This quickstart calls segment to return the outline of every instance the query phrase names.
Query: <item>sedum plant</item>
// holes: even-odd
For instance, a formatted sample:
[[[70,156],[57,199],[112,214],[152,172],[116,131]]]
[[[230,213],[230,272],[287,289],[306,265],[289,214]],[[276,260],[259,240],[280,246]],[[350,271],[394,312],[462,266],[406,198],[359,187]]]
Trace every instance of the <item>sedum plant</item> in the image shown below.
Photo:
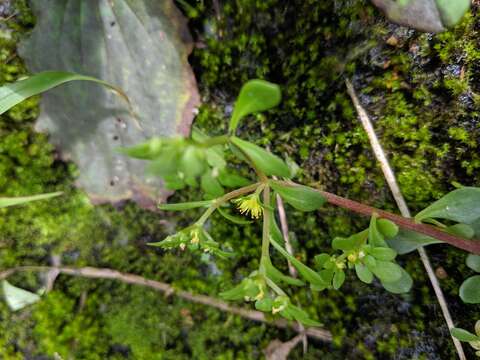
[[[200,185],[205,197],[198,201],[174,204],[163,204],[158,207],[166,211],[181,211],[194,208],[203,209],[203,213],[194,223],[161,241],[150,245],[170,250],[175,249],[206,252],[222,258],[230,258],[235,254],[226,248],[209,234],[205,227],[206,221],[214,212],[218,212],[229,221],[239,224],[257,221],[262,223],[261,255],[258,269],[252,269],[251,273],[232,289],[226,289],[219,295],[227,300],[242,300],[254,303],[257,309],[311,326],[320,324],[298,306],[292,304],[286,288],[290,287],[309,286],[312,291],[341,288],[348,272],[356,274],[360,281],[371,284],[376,278],[387,291],[398,294],[408,292],[412,285],[412,278],[396,261],[397,252],[394,245],[410,234],[422,235],[417,247],[415,237],[408,246],[413,249],[424,244],[425,237],[436,242],[435,238],[473,252],[480,252],[479,244],[472,244],[468,239],[475,235],[471,222],[480,219],[480,209],[478,200],[480,189],[466,187],[455,191],[418,214],[414,221],[357,203],[292,181],[294,171],[279,157],[267,150],[236,136],[237,128],[245,116],[277,106],[281,99],[281,91],[277,85],[261,80],[251,80],[242,87],[234,108],[227,134],[210,138],[195,128],[189,138],[156,138],[134,147],[121,149],[124,154],[149,161],[149,171],[163,177],[170,190]],[[275,211],[277,194],[285,203],[302,212],[315,211],[329,202],[372,217],[367,229],[347,237],[337,237],[332,240],[332,253],[320,253],[314,257],[314,266],[310,267],[293,256],[285,249],[283,236],[277,224]],[[277,252],[297,269],[300,279],[285,274],[276,268],[271,257],[271,251]],[[227,162],[227,153],[246,163],[251,169],[252,178],[240,177]],[[400,237],[398,224],[410,231]],[[443,218],[455,224],[443,224],[435,218]]]

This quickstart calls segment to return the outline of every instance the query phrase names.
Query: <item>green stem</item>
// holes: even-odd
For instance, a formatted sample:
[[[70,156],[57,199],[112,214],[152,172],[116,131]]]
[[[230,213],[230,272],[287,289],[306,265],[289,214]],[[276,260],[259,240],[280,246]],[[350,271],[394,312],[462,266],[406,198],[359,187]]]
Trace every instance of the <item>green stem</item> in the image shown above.
[[[229,141],[229,136],[225,135],[221,135],[223,136],[218,136],[210,138],[203,142],[198,143],[198,145],[206,147],[211,147],[217,145],[224,145],[228,143]]]
[[[263,191],[263,201],[265,205],[263,209],[263,220],[262,243],[262,248],[260,266],[260,272],[265,274],[266,270],[263,264],[264,263],[263,259],[269,258],[270,231],[270,216],[272,216],[272,212],[269,208],[270,202],[270,190],[267,184]]]
[[[199,226],[203,226],[205,222],[212,213],[219,207],[230,200],[254,191],[257,190],[258,187],[264,185],[261,183],[254,183],[256,184],[249,185],[235,190],[226,194],[221,197],[214,200],[212,204],[202,215],[196,222],[195,224]]]

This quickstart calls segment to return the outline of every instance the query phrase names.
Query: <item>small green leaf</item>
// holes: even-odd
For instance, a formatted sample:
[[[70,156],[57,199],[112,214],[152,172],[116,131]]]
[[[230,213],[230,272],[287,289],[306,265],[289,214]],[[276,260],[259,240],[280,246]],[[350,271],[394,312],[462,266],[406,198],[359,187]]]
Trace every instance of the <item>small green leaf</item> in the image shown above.
[[[260,311],[265,312],[270,312],[272,311],[273,303],[273,299],[269,298],[264,298],[260,300],[257,300],[255,303],[255,308]]]
[[[18,205],[28,203],[34,201],[43,200],[59,196],[64,193],[60,192],[57,192],[53,193],[41,194],[37,195],[21,197],[5,198],[0,197],[0,208]]]
[[[166,140],[159,138],[153,138],[146,142],[131,147],[121,148],[115,149],[120,153],[124,154],[130,157],[145,160],[152,160],[159,156],[163,148],[164,142]]]
[[[450,331],[451,335],[459,340],[463,342],[467,342],[476,341],[480,340],[480,338],[477,336],[464,329],[460,328],[451,328]]]
[[[373,274],[365,265],[361,264],[356,264],[355,266],[355,270],[358,277],[361,281],[367,283],[367,284],[371,284],[373,280]]]
[[[341,250],[345,251],[352,250],[358,247],[358,245],[356,242],[354,238],[350,237],[348,238],[337,237],[333,239],[332,244],[332,248],[336,250]]]
[[[385,241],[383,233],[380,232],[377,226],[377,216],[373,215],[370,222],[369,229],[369,235],[368,240],[369,238],[369,244],[375,247],[387,247],[387,245]]]
[[[278,157],[270,152],[254,144],[240,139],[236,137],[231,137],[231,143],[240,149],[257,168],[268,176],[273,176],[273,175],[284,178],[290,178],[290,170],[283,160]]]
[[[306,326],[321,326],[321,323],[311,319],[306,312],[302,309],[290,303],[287,306],[286,312],[287,311],[288,311],[289,315],[301,323]]]
[[[0,115],[9,110],[9,109],[30,97],[44,92],[67,82],[74,81],[90,81],[98,83],[107,87],[115,91],[130,104],[126,95],[119,89],[101,80],[92,77],[66,72],[45,71],[31,76],[29,78],[5,85],[0,88]]]
[[[323,254],[316,255],[314,259],[314,261],[318,269],[322,269],[323,268],[325,263],[330,260],[331,256],[330,255],[326,253],[321,253]]]
[[[220,293],[219,296],[225,300],[238,300],[243,299],[246,294],[244,283],[243,282],[231,289]]]
[[[307,266],[291,255],[276,242],[272,239],[270,239],[271,244],[286,258],[291,262],[302,276],[310,283],[317,286],[324,286],[325,282],[319,274]]]
[[[236,174],[231,173],[227,170],[225,169],[221,169],[218,176],[218,180],[222,185],[226,187],[233,188],[242,187],[251,184],[251,182],[246,178]]]
[[[370,254],[374,257],[379,260],[389,261],[394,260],[397,254],[393,249],[385,247],[377,247],[370,250]]]
[[[205,173],[204,173],[201,178],[201,187],[202,189],[205,193],[205,197],[208,198],[213,199],[221,196],[225,193],[223,188],[215,177],[213,177],[212,173],[213,172],[209,171]]]
[[[401,294],[406,293],[410,291],[413,284],[413,281],[410,275],[402,268],[401,269],[402,271],[402,275],[399,280],[392,282],[382,282],[383,287],[388,291],[395,294]]]
[[[167,204],[162,204],[158,205],[159,210],[170,211],[181,211],[202,207],[208,207],[212,204],[212,200],[208,200],[204,201],[187,202],[183,203]]]
[[[281,102],[281,91],[279,86],[275,84],[262,80],[251,80],[244,84],[237,99],[229,126],[229,132],[234,133],[238,126],[241,119],[245,116],[253,113],[267,110],[276,106]]]
[[[462,284],[459,290],[460,297],[463,302],[471,304],[476,304],[480,303],[480,275],[476,275],[466,279]]]
[[[400,229],[400,230],[396,237],[387,240],[389,246],[394,249],[397,253],[401,255],[409,253],[423,246],[426,246],[432,244],[441,243],[441,241],[436,239],[410,230]]]
[[[301,286],[305,285],[304,282],[299,279],[295,278],[285,275],[276,268],[275,268],[271,262],[267,257],[265,261],[264,259],[264,264],[268,278],[269,278],[275,282],[283,282],[287,284],[297,286]]]
[[[475,233],[474,229],[469,225],[461,223],[447,227],[447,232],[454,235],[468,239],[472,239],[474,237]]]
[[[480,206],[477,205],[480,203],[480,188],[474,187],[462,187],[464,188],[457,189],[449,193],[425,209],[420,212],[415,216],[415,220],[420,221],[429,218],[436,218],[447,219],[462,223],[469,224],[480,218]]]
[[[467,257],[466,261],[466,265],[471,269],[479,273],[480,273],[480,257],[479,255],[469,254]]]
[[[391,221],[387,219],[378,219],[377,221],[377,225],[378,229],[385,237],[386,238],[392,238],[396,236],[398,234],[399,228],[396,224]]]
[[[345,280],[345,272],[341,270],[337,271],[336,271],[334,276],[333,278],[333,282],[332,284],[334,289],[338,290],[343,284]]]
[[[393,262],[377,260],[374,268],[370,269],[374,274],[375,276],[379,278],[382,283],[390,283],[398,281],[402,276],[402,269],[400,266]]]
[[[232,222],[239,225],[244,225],[252,223],[252,221],[247,220],[243,217],[241,217],[230,214],[221,208],[217,208],[218,211],[223,217]]]
[[[31,292],[14,286],[5,280],[2,281],[3,289],[3,293],[6,301],[9,307],[14,311],[19,310],[40,300],[40,296],[36,294]]]
[[[303,211],[312,211],[316,210],[321,207],[325,204],[326,200],[318,191],[309,187],[300,185],[294,185],[286,184],[275,181],[270,181],[270,185],[282,198],[286,202],[298,210]]]

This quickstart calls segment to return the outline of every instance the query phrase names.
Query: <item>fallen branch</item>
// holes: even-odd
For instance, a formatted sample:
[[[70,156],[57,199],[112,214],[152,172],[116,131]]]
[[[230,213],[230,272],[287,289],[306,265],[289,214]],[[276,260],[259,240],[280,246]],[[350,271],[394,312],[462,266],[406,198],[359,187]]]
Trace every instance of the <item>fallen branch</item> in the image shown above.
[[[301,329],[298,324],[289,322],[283,319],[271,321],[267,318],[263,312],[232,306],[225,302],[205,295],[198,295],[185,291],[175,289],[169,284],[153,280],[147,279],[138,275],[126,273],[122,273],[118,271],[106,268],[83,267],[81,268],[44,266],[20,266],[4,270],[0,272],[0,281],[18,272],[47,272],[53,270],[57,271],[62,274],[89,278],[110,279],[119,281],[130,284],[145,286],[161,292],[168,296],[174,295],[182,299],[196,303],[213,307],[222,311],[234,314],[253,321],[265,323],[276,327],[285,329],[290,328],[297,332],[322,341],[331,342],[332,336],[328,330],[317,328],[311,328]]]

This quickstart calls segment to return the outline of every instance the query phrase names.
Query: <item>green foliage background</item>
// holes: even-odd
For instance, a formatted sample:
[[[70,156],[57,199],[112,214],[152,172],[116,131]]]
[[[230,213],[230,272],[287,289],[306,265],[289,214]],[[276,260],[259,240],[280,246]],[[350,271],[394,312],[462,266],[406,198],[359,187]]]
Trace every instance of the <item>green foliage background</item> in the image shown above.
[[[412,210],[418,210],[452,189],[451,181],[480,186],[480,58],[477,7],[453,30],[436,36],[414,32],[385,22],[382,16],[365,0],[334,1],[224,0],[218,17],[209,1],[190,0],[191,27],[198,44],[191,57],[204,102],[195,123],[206,131],[223,133],[236,95],[244,81],[258,76],[280,84],[285,97],[279,109],[242,123],[240,134],[294,161],[304,169],[298,177],[302,182],[386,209],[396,210],[344,87],[344,75],[352,78],[397,171],[399,183]],[[167,253],[146,246],[146,242],[159,241],[177,224],[186,225],[197,212],[193,211],[177,216],[149,213],[127,203],[117,209],[107,206],[92,207],[83,193],[74,188],[75,166],[58,161],[45,135],[34,133],[32,125],[38,113],[38,99],[31,99],[0,117],[0,193],[13,196],[60,190],[67,192],[63,198],[0,210],[0,269],[22,264],[49,264],[51,254],[60,254],[64,265],[108,267],[168,282],[192,292],[215,295],[257,267],[261,231],[255,226],[235,227],[214,216],[210,232],[216,240],[228,242],[239,254],[234,261],[224,262],[186,253]],[[258,324],[144,289],[104,280],[91,280],[61,276],[43,301],[22,312],[12,313],[0,301],[0,359],[51,358],[57,353],[66,359],[262,359],[262,350],[275,338],[287,340],[294,334]],[[303,290],[293,297],[335,334],[332,345],[311,341],[306,359],[435,359],[454,358],[454,349],[418,257],[413,254],[403,257],[403,264],[415,279],[414,290],[406,296],[394,296],[377,287],[349,280],[341,292],[313,293]],[[307,262],[327,247],[333,236],[350,234],[366,224],[367,220],[329,206],[312,216],[287,209],[298,257]],[[457,287],[472,273],[464,264],[465,253],[436,244],[429,249],[435,268],[443,267],[448,277],[440,279],[458,326],[469,329],[480,316],[478,306],[460,304]],[[14,19],[0,23],[0,83],[14,81],[27,72],[16,54],[17,41],[35,24],[24,0],[16,0],[3,16],[16,12]],[[42,283],[36,274],[12,276],[12,282],[35,291]],[[174,195],[175,200],[193,199],[197,191],[190,189]],[[291,358],[304,358],[300,348],[295,350]]]

